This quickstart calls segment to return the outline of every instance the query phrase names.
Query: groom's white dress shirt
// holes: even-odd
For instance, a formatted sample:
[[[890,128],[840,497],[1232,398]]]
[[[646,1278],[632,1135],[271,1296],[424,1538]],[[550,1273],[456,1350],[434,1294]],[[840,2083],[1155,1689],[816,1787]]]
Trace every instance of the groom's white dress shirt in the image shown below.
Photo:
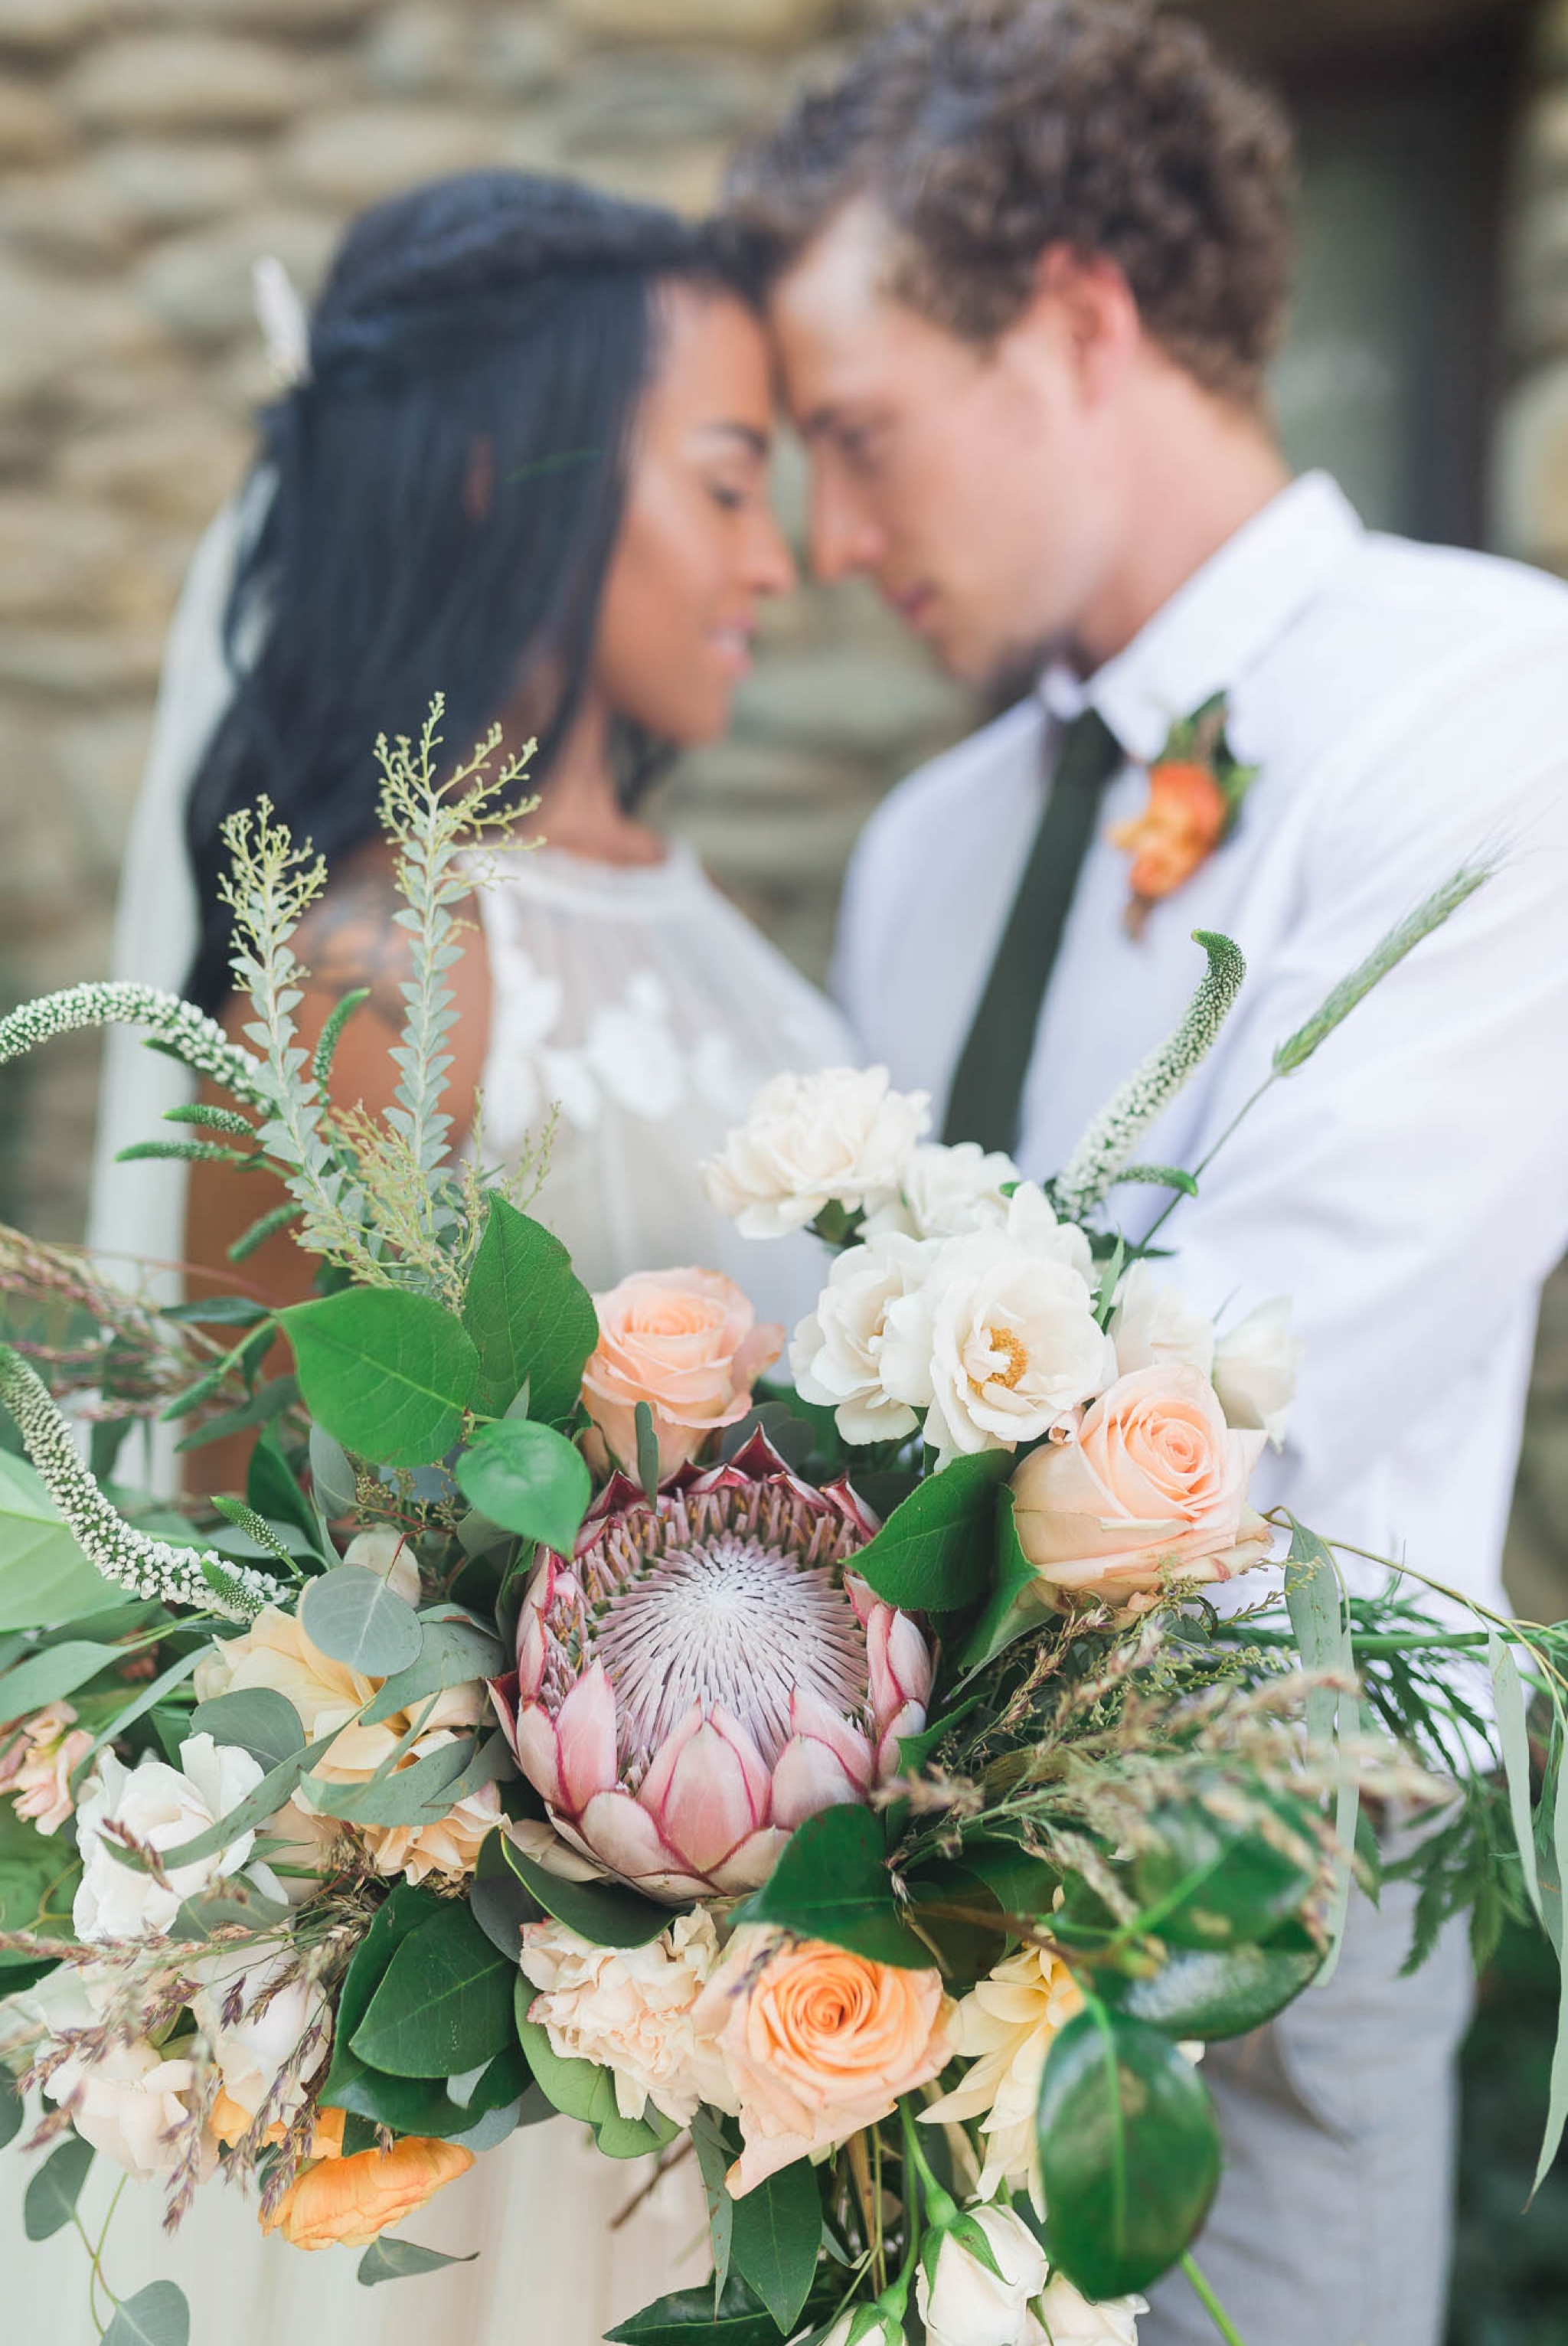
[[[1367,533],[1333,482],[1320,474],[1298,480],[1237,534],[1087,683],[1053,668],[1034,696],[904,782],[878,811],[854,858],[842,912],[837,990],[867,1052],[902,1086],[931,1091],[936,1123],[1042,809],[1052,732],[1092,702],[1133,760],[1110,783],[1040,1017],[1022,1109],[1020,1165],[1034,1178],[1056,1171],[1114,1087],[1174,1024],[1205,966],[1192,930],[1220,930],[1238,941],[1253,973],[1213,1055],[1137,1151],[1142,1159],[1192,1168],[1268,1073],[1272,1050],[1427,889],[1480,852],[1502,852],[1501,872],[1368,999],[1307,1066],[1266,1096],[1166,1227],[1183,1291],[1231,1321],[1261,1300],[1288,1292],[1305,1352],[1285,1454],[1258,1471],[1254,1498],[1495,1603],[1542,1280],[1568,1245],[1568,587],[1516,565]],[[1232,836],[1134,939],[1125,932],[1128,862],[1106,833],[1144,804],[1145,773],[1173,724],[1225,688],[1233,750],[1260,769]],[[1145,1231],[1167,1193],[1124,1187],[1112,1201],[1130,1235]]]

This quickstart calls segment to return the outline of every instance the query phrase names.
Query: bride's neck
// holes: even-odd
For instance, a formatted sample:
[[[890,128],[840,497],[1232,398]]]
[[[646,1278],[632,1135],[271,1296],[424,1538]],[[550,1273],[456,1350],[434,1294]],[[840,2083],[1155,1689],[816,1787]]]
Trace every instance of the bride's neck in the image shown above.
[[[621,805],[616,788],[610,754],[611,725],[608,709],[596,697],[584,706],[562,746],[541,792],[540,809],[524,826],[531,836],[542,836],[545,843],[592,861],[618,865],[654,864],[664,861],[667,846],[658,834],[632,818]],[[508,737],[524,729],[507,724]]]

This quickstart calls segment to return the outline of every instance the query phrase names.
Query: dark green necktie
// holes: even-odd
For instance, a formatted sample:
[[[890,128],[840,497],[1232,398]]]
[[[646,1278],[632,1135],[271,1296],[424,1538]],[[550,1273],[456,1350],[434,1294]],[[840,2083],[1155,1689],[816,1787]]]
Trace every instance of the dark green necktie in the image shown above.
[[[1062,740],[1046,802],[984,989],[953,1076],[943,1131],[945,1142],[975,1141],[986,1149],[1014,1150],[1022,1096],[1039,1018],[1082,865],[1095,826],[1104,786],[1122,762],[1122,750],[1098,712],[1089,708],[1069,725]]]

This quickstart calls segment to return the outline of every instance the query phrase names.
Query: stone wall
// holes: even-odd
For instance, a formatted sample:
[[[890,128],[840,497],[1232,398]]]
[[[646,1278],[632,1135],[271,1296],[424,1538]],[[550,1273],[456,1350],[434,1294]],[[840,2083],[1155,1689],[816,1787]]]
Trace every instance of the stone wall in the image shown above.
[[[487,162],[581,170],[631,192],[695,209],[710,199],[729,142],[774,107],[788,76],[857,20],[839,0],[0,0],[0,999],[104,972],[117,861],[142,762],[164,628],[195,536],[246,467],[250,412],[268,386],[249,301],[251,260],[276,252],[304,289],[314,283],[345,219],[372,200],[422,178]],[[851,839],[882,787],[968,721],[967,704],[927,668],[867,593],[809,591],[773,617],[731,741],[675,777],[671,811],[725,881],[808,968],[823,968],[839,875]],[[0,1096],[0,1213],[51,1236],[78,1234],[92,1121],[96,1047],[56,1044]],[[783,463],[780,502],[799,528],[799,466]]]

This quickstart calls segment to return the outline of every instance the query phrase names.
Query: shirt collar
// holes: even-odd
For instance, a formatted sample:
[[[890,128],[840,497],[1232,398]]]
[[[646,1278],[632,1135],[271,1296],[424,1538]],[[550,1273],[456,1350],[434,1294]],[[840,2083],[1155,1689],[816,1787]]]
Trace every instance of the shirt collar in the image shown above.
[[[1130,757],[1145,765],[1158,757],[1173,725],[1237,682],[1322,587],[1334,568],[1362,535],[1362,524],[1339,487],[1326,473],[1315,472],[1292,482],[1228,539],[1153,617],[1128,646],[1084,680],[1062,661],[1052,662],[1040,679],[1039,692],[1049,713],[1064,723],[1094,706]]]

